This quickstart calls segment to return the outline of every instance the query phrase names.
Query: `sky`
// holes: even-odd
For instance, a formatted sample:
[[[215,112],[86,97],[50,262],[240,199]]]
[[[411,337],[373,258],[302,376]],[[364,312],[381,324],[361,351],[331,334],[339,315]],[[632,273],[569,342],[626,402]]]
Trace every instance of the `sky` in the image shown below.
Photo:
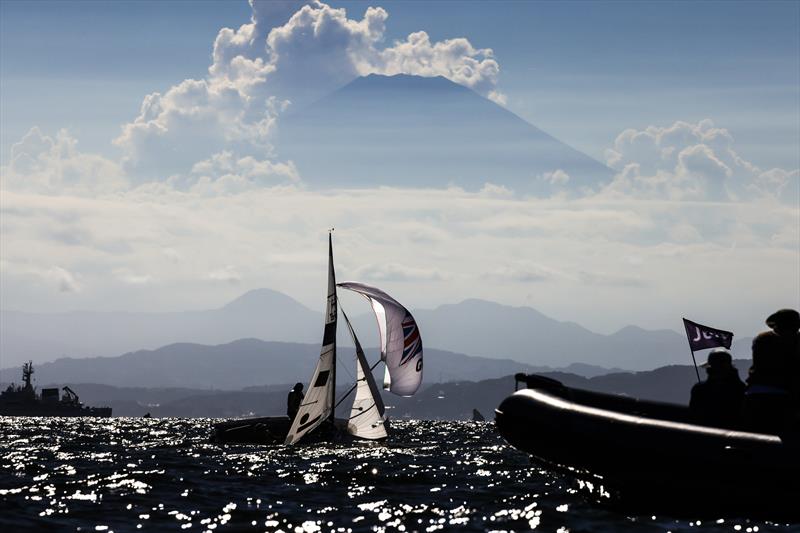
[[[383,286],[411,307],[432,307],[473,297],[535,308],[555,318],[577,322],[601,333],[629,325],[680,330],[680,316],[750,335],[761,329],[765,315],[779,307],[800,307],[800,199],[797,192],[800,145],[800,7],[797,2],[340,2],[303,4],[291,2],[20,2],[3,0],[0,13],[0,308],[39,311],[82,309],[178,310],[217,307],[247,290],[264,286],[279,290],[316,309],[324,292],[325,229],[335,225],[339,275]],[[307,187],[296,167],[273,149],[273,136],[287,110],[299,109],[358,76],[372,73],[441,75],[470,88],[619,172],[612,184],[575,196],[527,197],[509,189],[497,175],[481,190],[382,188],[322,191]],[[179,155],[195,163],[175,171],[169,163]]]

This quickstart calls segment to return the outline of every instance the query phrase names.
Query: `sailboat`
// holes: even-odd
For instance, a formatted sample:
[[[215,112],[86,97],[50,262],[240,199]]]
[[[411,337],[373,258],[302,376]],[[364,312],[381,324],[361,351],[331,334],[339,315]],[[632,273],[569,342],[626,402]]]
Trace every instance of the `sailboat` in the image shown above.
[[[356,282],[336,283],[333,257],[332,236],[329,232],[327,300],[321,352],[296,416],[291,420],[287,417],[263,417],[229,421],[215,425],[211,440],[218,442],[281,443],[291,445],[312,438],[319,440],[350,438],[380,440],[388,437],[387,419],[381,394],[373,376],[373,370],[380,362],[385,365],[383,388],[399,396],[411,396],[420,388],[423,372],[423,346],[417,323],[409,311],[392,297],[380,289]],[[368,301],[377,320],[380,340],[380,358],[374,366],[370,366],[350,321],[339,305],[337,287],[362,295]],[[337,345],[336,341],[338,318],[340,311],[355,346],[356,382],[337,402],[336,387]],[[349,418],[342,420],[334,418],[336,407],[349,397],[355,392]]]

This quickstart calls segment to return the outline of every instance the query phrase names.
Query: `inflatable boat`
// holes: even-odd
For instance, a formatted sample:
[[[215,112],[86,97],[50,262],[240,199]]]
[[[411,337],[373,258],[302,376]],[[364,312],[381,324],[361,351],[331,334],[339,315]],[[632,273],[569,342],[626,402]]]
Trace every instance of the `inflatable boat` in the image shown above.
[[[797,503],[800,493],[800,448],[794,437],[755,433],[729,428],[707,426],[696,423],[687,407],[569,388],[555,380],[535,375],[517,375],[528,386],[505,399],[496,410],[496,426],[501,435],[513,446],[532,455],[537,461],[576,473],[588,473],[599,479],[603,485],[625,497],[674,505],[695,503],[700,508],[716,512],[722,510],[798,514]]]

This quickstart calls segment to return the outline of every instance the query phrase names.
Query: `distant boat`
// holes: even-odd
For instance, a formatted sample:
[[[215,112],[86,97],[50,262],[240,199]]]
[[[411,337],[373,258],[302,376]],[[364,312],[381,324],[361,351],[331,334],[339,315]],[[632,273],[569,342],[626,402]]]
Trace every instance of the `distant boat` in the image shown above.
[[[229,421],[215,425],[211,440],[224,443],[229,442],[273,443],[295,444],[309,434],[318,439],[338,438],[344,435],[371,440],[385,439],[388,435],[385,407],[372,373],[373,369],[381,362],[385,364],[384,388],[397,395],[410,396],[417,391],[422,381],[423,357],[422,340],[415,320],[408,310],[382,290],[362,284],[351,282],[336,285],[331,235],[329,235],[328,295],[321,353],[297,414],[292,421],[287,417],[263,417]],[[374,366],[369,365],[360,343],[346,314],[341,311],[355,346],[356,366],[356,384],[336,401],[336,336],[339,310],[337,286],[365,296],[375,313],[379,328],[381,356]],[[334,418],[335,408],[355,391],[349,417],[344,420]]]
[[[800,516],[796,503],[800,495],[800,447],[796,436],[753,433],[725,427],[711,427],[698,424],[687,407],[571,388],[544,376],[519,374],[516,378],[529,386],[505,399],[496,410],[496,425],[501,435],[512,445],[548,465],[567,469],[572,475],[591,474],[607,490],[618,490],[624,499],[659,505],[667,504],[673,511],[681,507],[694,507],[714,513],[721,511],[776,512],[778,517],[788,513]]]
[[[485,422],[485,417],[477,410],[479,409],[473,409],[472,417],[472,421],[483,422]]]
[[[61,388],[65,395],[61,396],[58,388],[48,388],[42,389],[41,394],[37,394],[31,380],[34,373],[33,362],[29,361],[23,365],[23,386],[17,386],[12,384],[0,394],[0,416],[72,417],[110,417],[112,413],[111,407],[92,407],[84,406],[75,392],[68,385]]]

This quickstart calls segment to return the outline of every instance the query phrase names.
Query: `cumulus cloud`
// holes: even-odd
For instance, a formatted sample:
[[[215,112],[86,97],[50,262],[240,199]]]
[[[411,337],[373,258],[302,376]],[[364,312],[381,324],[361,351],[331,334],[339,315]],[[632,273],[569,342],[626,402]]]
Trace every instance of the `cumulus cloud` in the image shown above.
[[[667,127],[649,126],[643,130],[627,129],[616,138],[613,148],[606,150],[606,164],[620,171],[605,192],[615,194],[629,194],[636,197],[663,198],[682,200],[738,200],[752,196],[769,197],[792,204],[797,203],[797,172],[778,169],[764,171],[737,153],[733,135],[727,129],[716,127],[709,118],[696,123],[678,121]]]
[[[251,156],[235,157],[231,151],[223,151],[195,164],[192,168],[188,183],[192,190],[208,195],[229,194],[241,193],[256,188],[279,185],[296,185],[300,183],[300,177],[294,164],[290,161],[285,163],[266,160],[259,160]]]
[[[189,170],[197,161],[227,148],[242,153],[271,154],[269,136],[275,122],[275,117],[284,108],[283,104],[268,99],[258,100],[249,96],[244,88],[208,80],[186,80],[162,94],[154,92],[145,98],[139,115],[134,121],[123,126],[122,133],[113,142],[124,151],[123,164],[131,174],[145,180],[154,179]]]
[[[77,147],[77,140],[65,130],[61,130],[53,137],[43,134],[38,127],[32,127],[20,141],[11,146],[10,164],[0,170],[2,178],[2,188],[31,191],[47,194],[54,194],[66,191],[78,194],[89,194],[119,190],[127,186],[123,171],[115,162],[97,155],[80,152]]]
[[[411,33],[406,39],[386,45],[385,40],[387,11],[379,7],[368,7],[361,18],[350,18],[345,9],[332,7],[321,2],[262,2],[251,0],[252,20],[236,29],[222,28],[214,42],[211,65],[205,78],[185,80],[162,93],[156,92],[145,97],[138,116],[124,127],[115,142],[124,152],[123,164],[132,174],[149,179],[187,171],[197,161],[226,150],[231,151],[242,157],[248,155],[261,159],[274,156],[270,142],[277,119],[291,105],[300,106],[360,76],[371,74],[411,74],[425,76],[442,76],[473,89],[499,103],[505,103],[505,97],[496,87],[499,67],[492,50],[475,48],[465,37],[433,42],[424,31]]]

